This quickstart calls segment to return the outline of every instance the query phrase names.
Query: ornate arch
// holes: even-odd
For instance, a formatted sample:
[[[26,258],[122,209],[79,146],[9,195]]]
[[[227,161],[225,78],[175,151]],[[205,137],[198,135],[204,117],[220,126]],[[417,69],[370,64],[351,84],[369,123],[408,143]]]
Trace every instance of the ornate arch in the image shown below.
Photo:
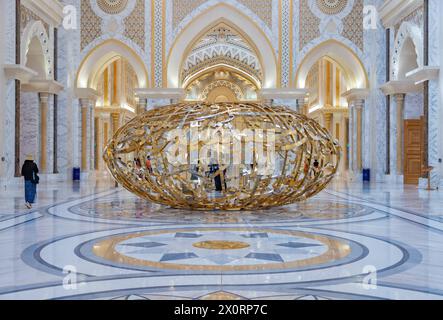
[[[295,81],[297,88],[305,88],[305,83],[309,72],[314,64],[321,58],[326,56],[337,62],[346,73],[348,84],[351,88],[368,88],[369,84],[367,73],[363,63],[356,53],[344,44],[334,39],[330,39],[316,45],[308,51],[305,52],[297,69]]]
[[[105,66],[115,60],[115,58],[120,56],[126,59],[130,63],[136,74],[139,88],[145,88],[149,87],[149,81],[147,69],[141,57],[137,53],[124,43],[115,39],[109,39],[99,44],[85,55],[78,69],[76,81],[76,88],[89,88],[96,89],[98,77]]]
[[[20,51],[21,61],[20,59],[22,65],[26,65],[28,61],[28,57],[27,55],[30,48],[31,41],[35,38],[38,39],[41,46],[42,52],[44,59],[43,63],[44,63],[43,69],[45,70],[45,75],[47,79],[51,79],[53,77],[52,68],[52,61],[50,41],[43,24],[41,21],[31,21],[25,28],[22,36],[21,43],[21,53]]]
[[[269,40],[263,32],[252,20],[237,9],[225,3],[221,3],[208,9],[204,12],[194,18],[182,31],[177,37],[170,50],[167,62],[167,67],[168,87],[176,88],[180,86],[180,77],[181,67],[186,54],[189,50],[189,47],[202,35],[202,31],[206,31],[209,27],[217,24],[223,22],[237,30],[242,32],[242,36],[251,44],[258,57],[263,70],[263,87],[268,88],[277,86],[277,66],[275,53]]]
[[[415,52],[417,56],[417,64],[419,67],[423,66],[423,38],[422,33],[420,27],[408,21],[402,23],[398,31],[394,44],[394,51],[391,59],[391,63],[392,73],[391,75],[393,80],[398,80],[401,54],[405,43],[409,37],[412,41],[415,48]]]
[[[207,86],[205,88],[202,92],[200,96],[201,100],[206,100],[210,92],[214,89],[220,87],[226,87],[233,91],[235,95],[238,100],[242,100],[244,95],[240,87],[237,85],[229,81],[223,80],[218,80],[211,83]]]
[[[252,77],[260,86],[263,79],[262,74],[262,68],[259,60],[256,54],[247,41],[241,37],[235,29],[223,23],[219,23],[207,30],[204,35],[192,44],[191,49],[185,56],[180,67],[181,73],[180,81],[182,85],[187,82],[186,80],[193,76],[193,74],[206,70],[214,65],[222,65],[220,64],[230,65]]]
[[[271,40],[274,48],[278,48],[278,39],[275,31],[277,27],[278,29],[277,21],[273,22],[272,29],[254,12],[249,8],[243,4],[238,1],[234,0],[207,0],[194,9],[186,16],[182,20],[175,29],[172,29],[172,23],[167,25],[168,30],[168,34],[173,35],[167,39],[167,43],[166,47],[168,51],[171,47],[172,42],[176,40],[177,36],[182,32],[193,19],[210,8],[219,4],[224,3],[238,9],[253,20],[263,31],[267,38]]]

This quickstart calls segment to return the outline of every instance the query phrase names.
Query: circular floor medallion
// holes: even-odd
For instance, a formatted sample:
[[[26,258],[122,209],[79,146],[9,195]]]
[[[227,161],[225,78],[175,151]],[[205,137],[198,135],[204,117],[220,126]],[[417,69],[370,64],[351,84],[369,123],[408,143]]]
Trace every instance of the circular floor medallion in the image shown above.
[[[215,271],[259,271],[277,269],[288,269],[303,268],[336,262],[348,256],[351,252],[351,245],[346,240],[319,234],[288,230],[257,228],[186,228],[148,231],[118,235],[99,240],[92,243],[91,249],[94,256],[118,266],[182,270]]]

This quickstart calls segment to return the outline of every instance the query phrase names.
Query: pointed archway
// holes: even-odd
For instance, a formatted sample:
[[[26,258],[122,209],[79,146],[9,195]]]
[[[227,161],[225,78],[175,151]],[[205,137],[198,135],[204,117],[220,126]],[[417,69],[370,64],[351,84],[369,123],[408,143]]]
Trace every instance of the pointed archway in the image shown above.
[[[77,73],[76,82],[76,88],[88,88],[96,90],[97,89],[98,79],[99,75],[103,72],[104,68],[114,61],[118,57],[123,57],[129,62],[136,73],[138,82],[138,88],[149,88],[149,81],[147,69],[144,62],[138,55],[138,54],[125,44],[120,41],[113,39],[110,40],[107,40],[97,46],[90,52],[86,56],[81,63]]]
[[[275,53],[269,40],[266,36],[260,29],[251,19],[235,8],[225,3],[221,3],[210,8],[193,19],[184,29],[174,42],[169,53],[167,64],[168,88],[177,88],[181,86],[180,73],[183,60],[191,45],[210,27],[219,23],[223,22],[241,32],[243,38],[247,39],[257,54],[263,69],[263,88],[271,88],[277,86],[277,66]]]

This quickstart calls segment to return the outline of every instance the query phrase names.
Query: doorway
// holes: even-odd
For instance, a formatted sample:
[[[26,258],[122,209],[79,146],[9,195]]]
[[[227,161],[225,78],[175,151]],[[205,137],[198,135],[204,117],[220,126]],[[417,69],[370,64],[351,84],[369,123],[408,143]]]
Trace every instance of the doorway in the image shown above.
[[[423,119],[405,120],[404,123],[404,184],[409,184],[418,185],[419,179],[422,173],[422,159],[423,143],[424,139],[423,134]]]

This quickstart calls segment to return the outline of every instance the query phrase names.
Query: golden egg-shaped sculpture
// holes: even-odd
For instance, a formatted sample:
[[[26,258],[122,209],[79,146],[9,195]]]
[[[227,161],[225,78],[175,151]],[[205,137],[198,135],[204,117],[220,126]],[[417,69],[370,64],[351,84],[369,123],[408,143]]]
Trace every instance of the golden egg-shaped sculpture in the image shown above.
[[[124,188],[141,197],[153,202],[173,207],[200,210],[252,210],[284,205],[307,199],[324,189],[335,175],[340,157],[340,148],[338,143],[328,132],[315,121],[293,111],[289,107],[250,103],[222,103],[218,104],[182,103],[154,109],[137,116],[118,130],[105,149],[104,159],[112,175]]]

